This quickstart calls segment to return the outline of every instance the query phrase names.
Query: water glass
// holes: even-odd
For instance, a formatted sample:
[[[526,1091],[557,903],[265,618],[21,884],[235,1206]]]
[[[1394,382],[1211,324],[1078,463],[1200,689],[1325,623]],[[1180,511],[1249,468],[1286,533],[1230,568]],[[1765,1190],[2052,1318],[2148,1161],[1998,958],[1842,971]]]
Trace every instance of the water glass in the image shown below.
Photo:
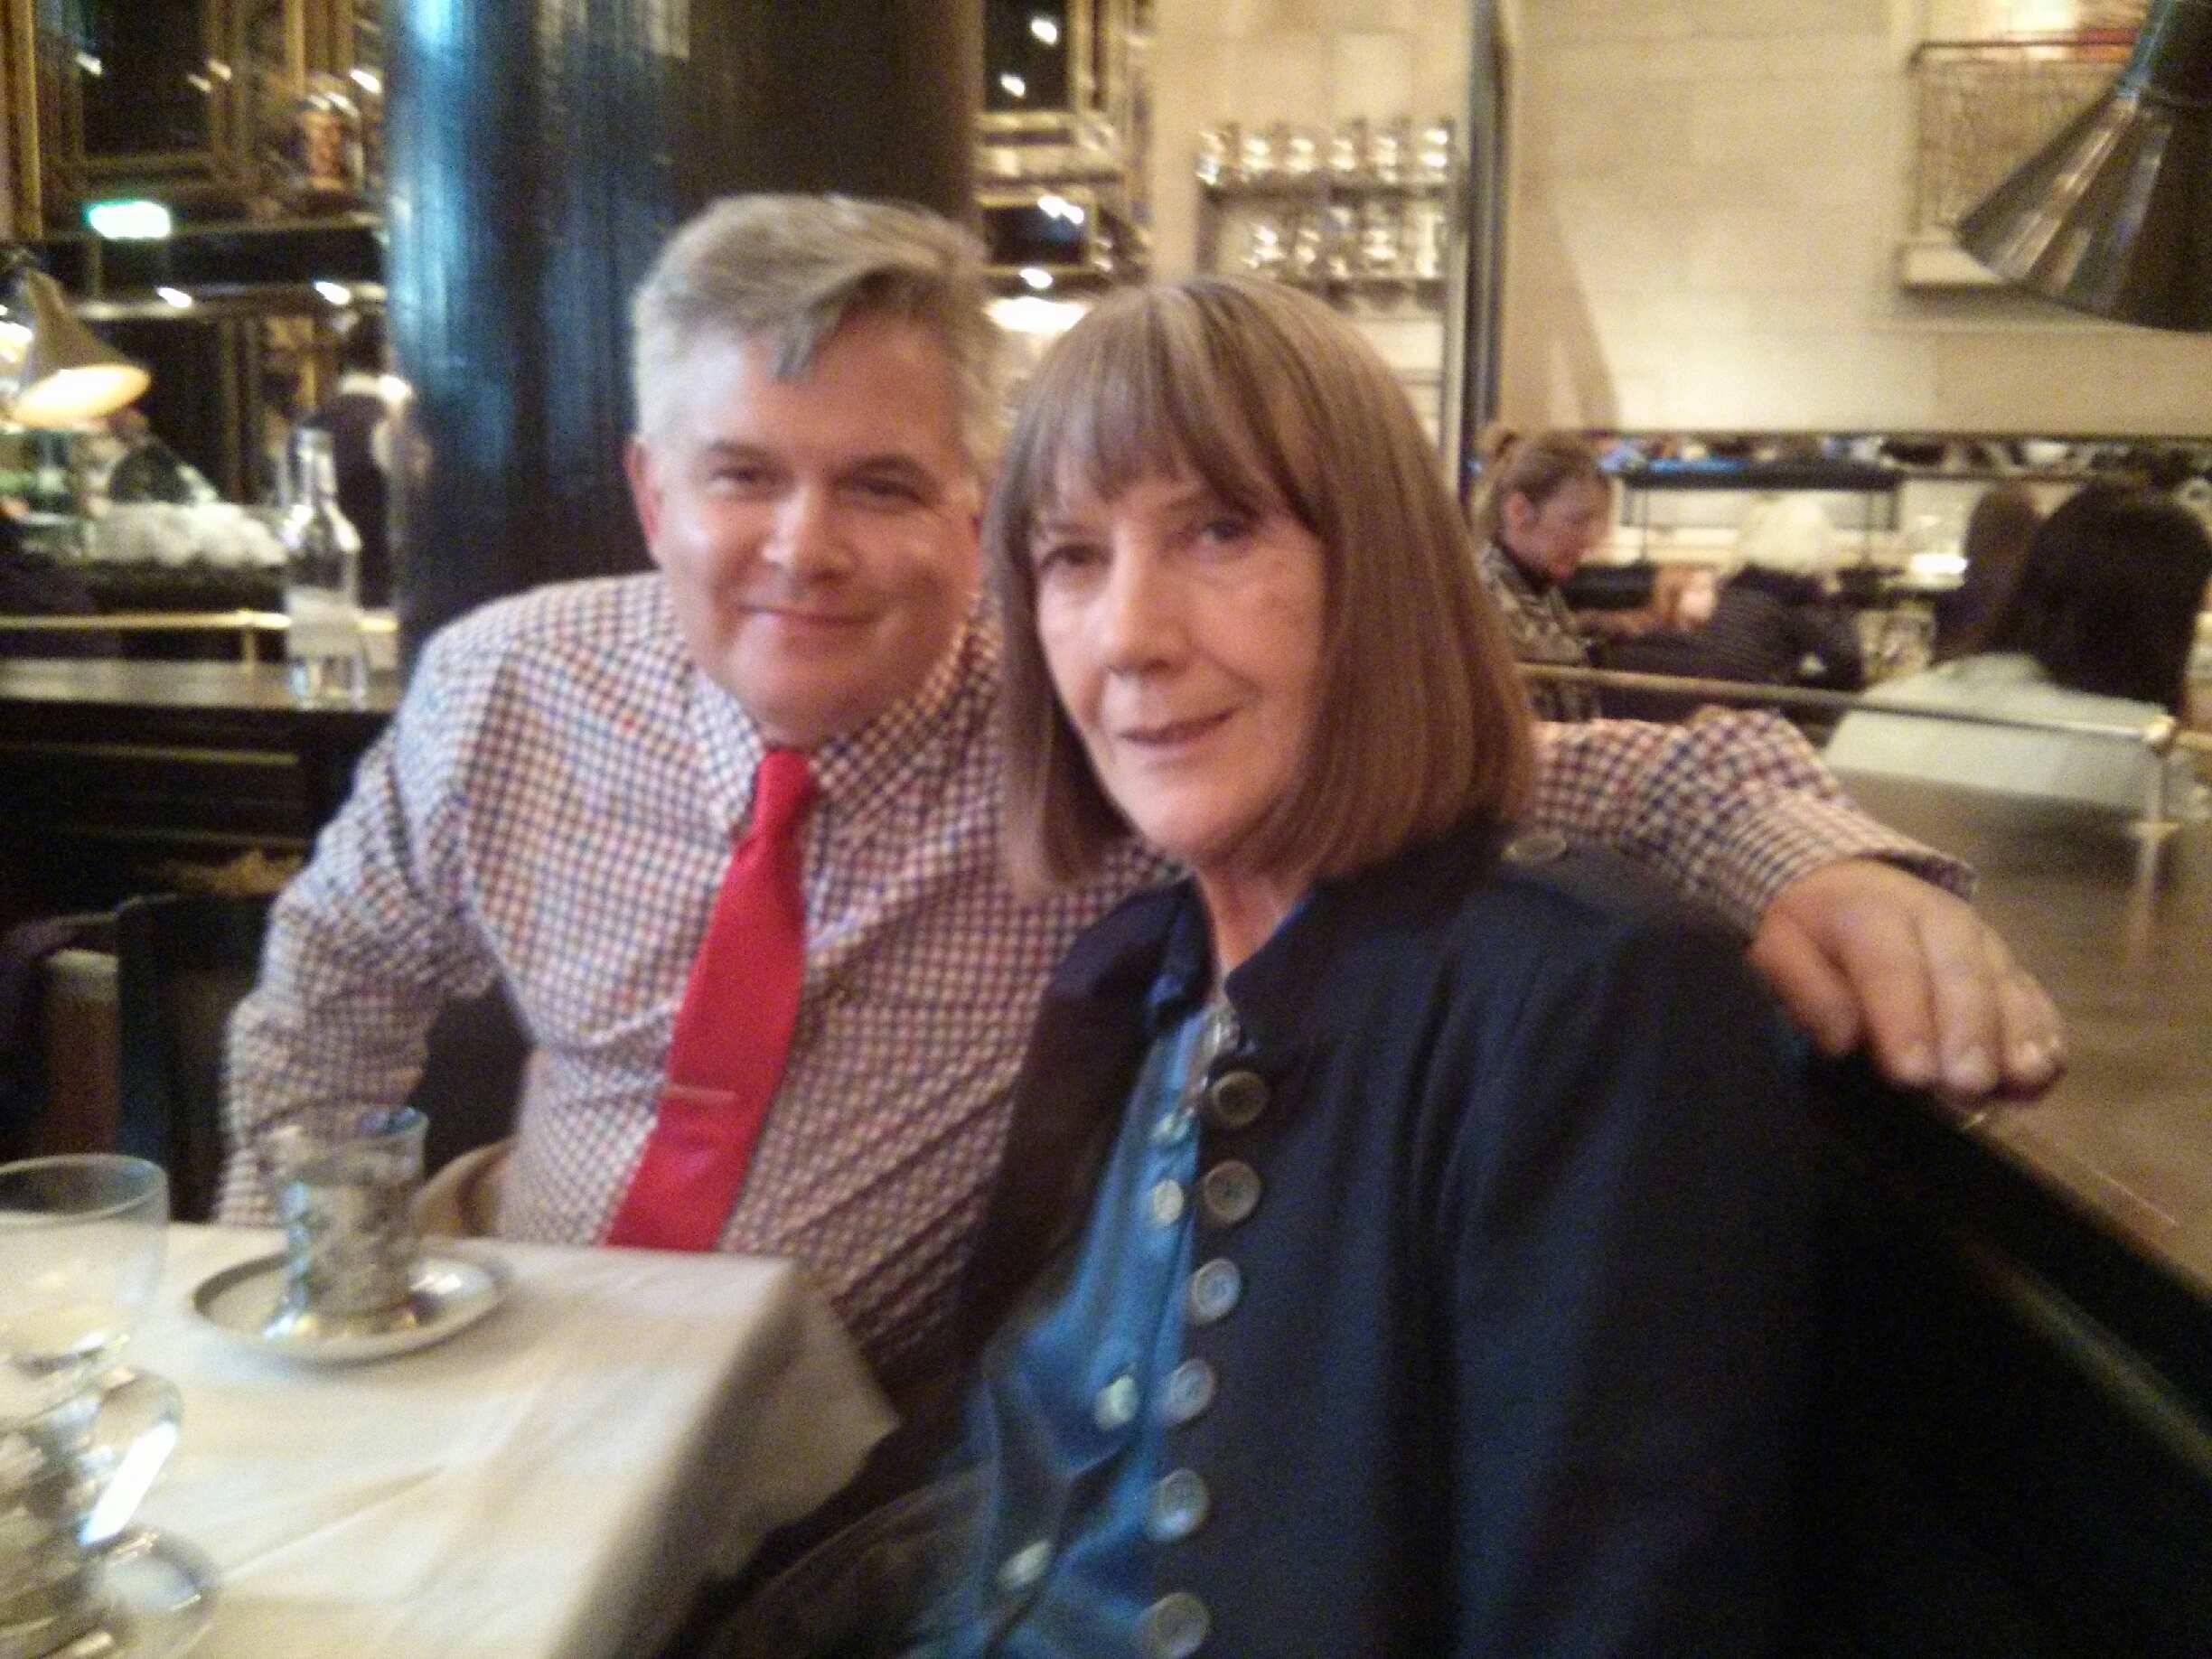
[[[412,1317],[412,1289],[419,1245],[411,1208],[421,1182],[425,1118],[411,1109],[375,1111],[351,1117],[334,1137],[303,1125],[286,1125],[270,1135],[267,1150],[286,1237],[286,1291],[270,1326],[270,1335],[362,1334],[401,1327]]]
[[[34,1159],[0,1167],[0,1429],[45,1412],[115,1360],[136,1320],[155,1294],[164,1265],[168,1204],[166,1174],[146,1160],[112,1155],[83,1155]]]
[[[176,1389],[160,1378],[108,1368],[158,1285],[164,1253],[168,1189],[163,1170],[143,1160],[108,1154],[41,1158],[0,1167],[0,1659],[27,1659],[61,1652],[98,1628],[108,1617],[102,1576],[107,1552],[123,1532],[176,1441],[181,1409]]]

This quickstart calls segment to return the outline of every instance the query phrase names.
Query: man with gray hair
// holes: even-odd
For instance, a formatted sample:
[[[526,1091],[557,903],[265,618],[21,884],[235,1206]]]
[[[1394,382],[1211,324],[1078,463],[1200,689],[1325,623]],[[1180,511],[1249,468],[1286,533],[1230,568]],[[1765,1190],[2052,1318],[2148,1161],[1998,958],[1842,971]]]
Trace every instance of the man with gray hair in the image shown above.
[[[252,1148],[276,1123],[408,1093],[438,1006],[503,980],[539,1054],[497,1207],[499,1233],[538,1241],[643,1242],[793,1255],[810,1265],[877,1365],[894,1375],[939,1316],[999,1155],[1009,1089],[1046,974],[1078,931],[1161,869],[1131,850],[1091,887],[1032,907],[1016,901],[999,869],[991,725],[998,656],[976,545],[993,412],[982,269],[971,239],[926,212],[830,198],[757,197],[717,202],[673,238],[635,302],[638,425],[628,471],[656,573],[548,586],[482,608],[429,642],[393,725],[362,762],[352,796],[274,910],[260,981],[231,1028],[227,1220],[270,1214]],[[1786,727],[1755,719],[1682,728],[1593,726],[1546,734],[1540,818],[1563,832],[1610,841],[1757,933],[1754,957],[1829,1047],[1872,1036],[1892,1075],[1973,1093],[2039,1088],[2059,1064],[2048,1002],[1957,900],[1896,866],[1955,876],[1955,869],[1860,817]]]

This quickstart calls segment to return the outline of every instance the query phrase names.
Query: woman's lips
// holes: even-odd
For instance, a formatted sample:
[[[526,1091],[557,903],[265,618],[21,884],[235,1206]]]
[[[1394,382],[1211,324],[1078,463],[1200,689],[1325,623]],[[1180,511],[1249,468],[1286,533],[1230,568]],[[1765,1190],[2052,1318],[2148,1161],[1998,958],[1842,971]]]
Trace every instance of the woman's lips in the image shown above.
[[[1118,736],[1120,742],[1148,752],[1163,753],[1186,746],[1209,736],[1229,719],[1229,713],[1223,712],[1185,719],[1126,728]]]

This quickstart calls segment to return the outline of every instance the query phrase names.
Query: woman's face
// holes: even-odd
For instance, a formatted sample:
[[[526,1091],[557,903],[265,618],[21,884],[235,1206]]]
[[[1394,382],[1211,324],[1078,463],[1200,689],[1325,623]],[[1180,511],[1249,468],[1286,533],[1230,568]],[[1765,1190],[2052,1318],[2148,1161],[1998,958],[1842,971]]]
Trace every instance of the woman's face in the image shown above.
[[[1035,570],[1037,632],[1054,689],[1108,796],[1146,841],[1203,875],[1241,869],[1240,853],[1253,830],[1293,786],[1308,755],[1317,709],[1326,586],[1321,543],[1279,508],[1255,514],[1231,508],[1193,473],[1149,474],[1107,501],[1083,488],[1064,492],[1055,510],[1037,521],[1028,552]]]
[[[1598,480],[1583,479],[1560,485],[1539,505],[1517,492],[1504,496],[1501,538],[1507,551],[1532,575],[1561,582],[1570,578],[1598,541],[1607,520],[1608,502],[1606,489]]]

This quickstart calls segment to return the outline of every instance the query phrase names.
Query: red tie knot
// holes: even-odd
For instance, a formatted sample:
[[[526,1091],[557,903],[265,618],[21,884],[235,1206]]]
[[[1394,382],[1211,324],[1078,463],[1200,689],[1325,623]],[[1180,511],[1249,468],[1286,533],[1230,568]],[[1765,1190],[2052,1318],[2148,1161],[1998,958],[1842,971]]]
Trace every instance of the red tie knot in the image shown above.
[[[768,749],[760,763],[755,776],[751,832],[777,839],[786,838],[811,805],[815,787],[805,751],[781,747]]]

